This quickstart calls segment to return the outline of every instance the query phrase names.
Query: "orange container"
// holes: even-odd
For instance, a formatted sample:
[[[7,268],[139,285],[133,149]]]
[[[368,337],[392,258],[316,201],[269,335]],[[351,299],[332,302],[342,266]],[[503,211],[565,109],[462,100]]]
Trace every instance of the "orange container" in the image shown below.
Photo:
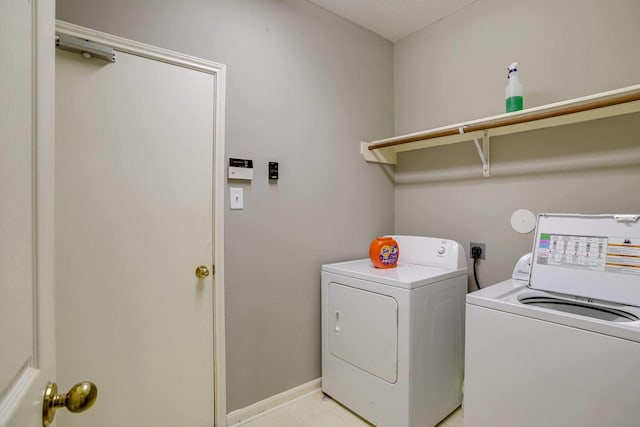
[[[399,255],[399,249],[397,241],[390,237],[378,237],[371,242],[369,254],[371,261],[376,268],[391,268],[396,267]]]

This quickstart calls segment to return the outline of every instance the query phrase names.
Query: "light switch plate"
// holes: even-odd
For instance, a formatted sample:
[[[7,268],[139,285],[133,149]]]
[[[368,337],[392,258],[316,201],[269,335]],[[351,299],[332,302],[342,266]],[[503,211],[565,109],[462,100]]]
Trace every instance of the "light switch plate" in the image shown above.
[[[243,189],[241,188],[230,188],[230,208],[233,209],[243,209]]]

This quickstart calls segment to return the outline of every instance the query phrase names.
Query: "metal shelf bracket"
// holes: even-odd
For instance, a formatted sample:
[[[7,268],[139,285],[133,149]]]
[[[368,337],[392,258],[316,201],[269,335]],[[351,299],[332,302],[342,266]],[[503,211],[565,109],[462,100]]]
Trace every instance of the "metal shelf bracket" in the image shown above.
[[[482,147],[481,147],[475,132],[471,132],[475,146],[481,161],[482,162],[483,174],[484,177],[490,177],[490,137],[487,130],[483,130],[483,143]],[[458,128],[460,134],[464,134],[465,125]]]

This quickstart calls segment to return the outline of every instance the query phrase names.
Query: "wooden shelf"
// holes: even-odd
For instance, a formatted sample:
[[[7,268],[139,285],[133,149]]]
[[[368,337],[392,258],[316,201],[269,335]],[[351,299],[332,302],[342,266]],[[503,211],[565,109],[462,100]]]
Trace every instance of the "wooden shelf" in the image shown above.
[[[640,112],[640,84],[629,87],[546,105],[472,121],[465,122],[400,136],[369,142],[361,142],[361,153],[367,162],[397,164],[397,152],[417,150],[443,145],[474,141],[482,162],[485,177],[489,175],[489,149],[491,137],[594,120],[602,118]],[[477,137],[483,137],[483,147],[481,148]]]

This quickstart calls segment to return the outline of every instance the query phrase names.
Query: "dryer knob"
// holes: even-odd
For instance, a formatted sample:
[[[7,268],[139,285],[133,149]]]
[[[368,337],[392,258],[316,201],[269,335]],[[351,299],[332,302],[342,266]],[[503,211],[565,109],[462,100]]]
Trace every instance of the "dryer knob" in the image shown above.
[[[437,253],[441,255],[445,253],[446,250],[445,247],[440,247],[437,252]]]

